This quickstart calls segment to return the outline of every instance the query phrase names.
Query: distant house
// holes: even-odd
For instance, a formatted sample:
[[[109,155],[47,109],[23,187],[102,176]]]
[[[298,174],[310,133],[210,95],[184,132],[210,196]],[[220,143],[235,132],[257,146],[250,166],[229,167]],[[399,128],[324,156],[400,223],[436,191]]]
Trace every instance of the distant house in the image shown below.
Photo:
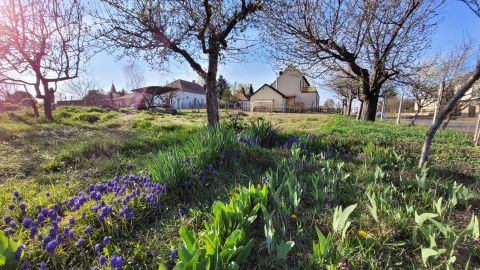
[[[476,82],[464,95],[459,102],[458,108],[460,108],[460,111],[456,111],[455,115],[466,117],[474,117],[480,113],[480,82]],[[470,74],[471,73],[467,73],[458,76],[452,79],[453,83],[455,93],[458,89]],[[426,106],[421,109],[421,113],[433,114],[435,110],[437,105],[436,98],[434,100],[430,100],[431,102]],[[449,98],[453,95],[452,91],[444,93],[444,96],[440,105],[441,107],[445,106]],[[415,111],[419,108],[416,102],[414,106]]]
[[[133,92],[135,93],[130,93],[122,96],[118,96],[112,99],[113,106],[119,108],[125,108],[125,107],[138,109],[142,107],[142,104],[144,104],[144,98],[141,93],[139,93]]]
[[[250,98],[250,111],[256,111],[286,112],[289,111],[317,111],[319,107],[319,96],[315,88],[312,87],[302,72],[290,65],[284,71],[280,72],[276,80],[271,84],[265,84],[258,89]]]
[[[250,109],[250,99],[249,95],[241,91],[239,91],[235,94],[237,101],[238,99],[238,104],[241,110],[244,110],[249,111]]]
[[[206,94],[203,87],[193,81],[191,82],[183,80],[176,80],[164,86],[151,86],[133,89],[131,94],[115,98],[113,100],[114,105],[118,107],[131,107],[139,109],[142,108],[154,108],[159,107],[167,109],[197,108],[206,106]]]
[[[178,109],[187,108],[191,108],[204,107],[206,104],[206,92],[203,86],[196,83],[194,79],[192,82],[179,79],[166,85],[166,87],[170,87],[176,89],[173,93],[170,94],[171,104],[172,108]]]

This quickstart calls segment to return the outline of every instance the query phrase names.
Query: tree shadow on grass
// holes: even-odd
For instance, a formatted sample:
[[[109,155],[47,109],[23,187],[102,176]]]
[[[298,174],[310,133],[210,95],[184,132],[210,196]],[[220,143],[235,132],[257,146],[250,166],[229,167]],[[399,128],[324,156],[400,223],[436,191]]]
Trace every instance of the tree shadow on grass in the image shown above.
[[[435,178],[451,179],[460,183],[467,187],[471,187],[476,185],[477,190],[480,186],[480,175],[475,173],[472,171],[463,171],[458,168],[440,167],[435,166],[429,171],[429,175]]]

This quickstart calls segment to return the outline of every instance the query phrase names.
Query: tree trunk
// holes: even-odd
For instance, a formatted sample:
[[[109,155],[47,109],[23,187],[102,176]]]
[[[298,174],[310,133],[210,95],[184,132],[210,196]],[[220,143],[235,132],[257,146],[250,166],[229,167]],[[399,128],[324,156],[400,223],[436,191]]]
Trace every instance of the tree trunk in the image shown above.
[[[449,123],[453,117],[453,112],[449,113],[447,118],[442,124],[441,129],[445,130],[447,127]]]
[[[30,102],[30,104],[34,113],[35,117],[39,117],[39,113],[38,108],[36,102],[32,99]]]
[[[53,121],[52,106],[52,96],[53,94],[48,87],[48,82],[44,81],[42,82],[44,93],[42,99],[43,99],[44,111],[45,116],[47,120],[52,121]]]
[[[478,117],[475,131],[474,138],[475,146],[478,146],[479,145],[480,137],[480,112],[479,110]],[[480,106],[480,103],[479,104]]]
[[[442,82],[439,87],[438,95],[437,97],[437,101],[435,105],[435,108],[433,117],[432,124],[434,123],[437,117],[439,111],[440,111],[442,99],[443,99],[443,94],[445,86],[445,82]]]
[[[432,141],[436,132],[444,120],[447,116],[456,106],[460,100],[465,94],[480,77],[480,53],[479,51],[476,67],[473,73],[468,79],[455,93],[442,110],[437,116],[434,122],[431,127],[427,132],[425,137],[421,155],[419,161],[418,167],[422,168],[427,161],[429,156]]]
[[[347,104],[347,115],[350,116],[351,114],[352,105],[353,99],[351,96],[349,99],[348,97]]]
[[[207,75],[205,79],[206,85],[206,93],[207,111],[208,125],[211,127],[216,127],[219,121],[219,115],[218,100],[216,88],[217,72],[219,56],[219,50],[213,50],[209,55],[209,62]]]
[[[364,104],[363,100],[360,100],[360,104],[359,108],[357,112],[356,120],[360,120],[361,118],[361,114],[363,110],[363,105],[364,107],[363,102]]]
[[[403,92],[401,98],[399,105],[397,117],[396,124],[399,125],[401,121],[401,113],[402,109],[403,97]]]
[[[45,116],[49,121],[53,121],[52,107],[51,100],[51,95],[48,90],[47,93],[45,93],[43,101],[44,108],[44,112]]]
[[[377,110],[378,100],[378,95],[377,91],[372,95],[370,95],[365,97],[361,115],[361,120],[375,121],[376,114]]]
[[[416,112],[412,119],[411,125],[415,125],[414,124],[421,110],[421,107],[419,107]]]

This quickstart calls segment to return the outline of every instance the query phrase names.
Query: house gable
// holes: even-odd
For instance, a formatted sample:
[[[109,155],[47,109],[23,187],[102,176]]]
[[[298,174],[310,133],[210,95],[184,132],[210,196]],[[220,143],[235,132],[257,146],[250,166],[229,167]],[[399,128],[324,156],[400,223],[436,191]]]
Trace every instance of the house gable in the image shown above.
[[[282,98],[286,98],[288,97],[273,87],[267,84],[265,84],[262,86],[256,91],[254,93],[251,97],[250,95],[250,100],[257,98],[261,98],[259,96],[262,98],[266,97],[265,96],[264,92],[266,91],[269,93],[274,93],[274,95],[278,95],[282,97]]]
[[[314,109],[318,108],[319,104],[319,96],[317,91],[304,91],[311,86],[310,84],[302,72],[296,68],[292,65],[290,65],[283,71],[282,71],[272,85],[273,88],[280,92],[287,97],[295,97],[293,101],[289,101],[294,105],[288,105],[291,106],[300,107],[305,109],[309,108]]]

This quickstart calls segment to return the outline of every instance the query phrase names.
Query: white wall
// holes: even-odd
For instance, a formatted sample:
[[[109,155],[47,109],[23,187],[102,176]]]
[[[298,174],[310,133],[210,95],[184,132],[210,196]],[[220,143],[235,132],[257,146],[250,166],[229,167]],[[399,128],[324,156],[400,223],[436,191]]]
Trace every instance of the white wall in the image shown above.
[[[303,79],[303,74],[298,74],[294,72],[288,72],[288,70],[278,77],[274,85],[280,92],[287,96],[291,96],[295,95],[295,103],[300,103],[298,102],[304,103],[304,109],[313,108],[318,108],[319,104],[319,97],[317,93],[302,93],[301,91],[304,86],[307,86]]]
[[[173,108],[178,109],[186,108],[190,108],[194,107],[194,103],[197,106],[201,106],[201,107],[206,105],[206,97],[205,95],[188,92],[181,91],[177,91],[178,93],[176,94],[172,103]]]
[[[264,85],[258,90],[255,93],[250,99],[250,110],[253,111],[255,110],[255,105],[257,108],[262,107],[262,109],[266,109],[274,111],[285,111],[286,102],[284,98],[278,93],[273,90],[268,86]]]

